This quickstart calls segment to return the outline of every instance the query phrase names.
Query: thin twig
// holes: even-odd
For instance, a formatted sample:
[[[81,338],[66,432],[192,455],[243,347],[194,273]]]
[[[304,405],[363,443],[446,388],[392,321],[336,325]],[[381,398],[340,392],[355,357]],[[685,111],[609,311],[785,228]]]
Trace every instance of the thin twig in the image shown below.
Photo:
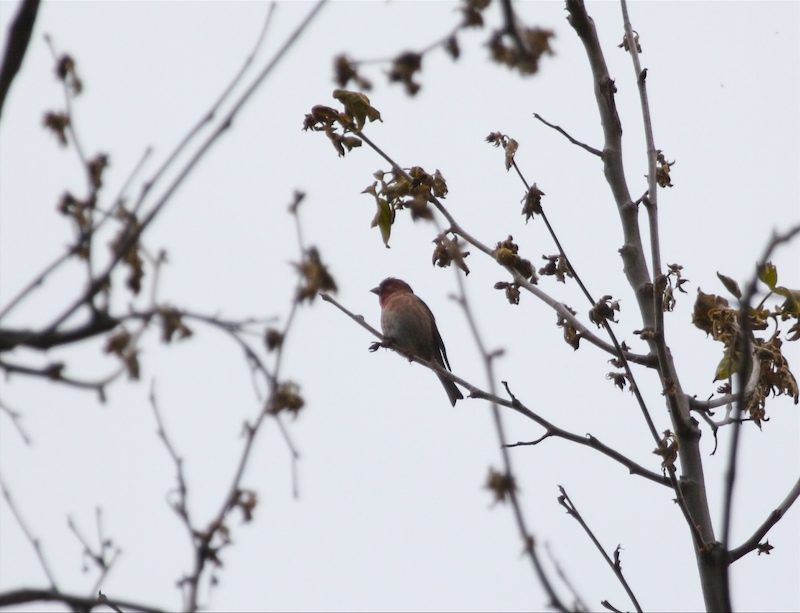
[[[254,59],[264,40],[276,6],[275,2],[271,2],[267,15],[255,44],[238,72],[226,88],[203,116],[184,137],[150,179],[144,185],[137,201],[132,209],[133,214],[137,214],[143,205],[145,198],[159,180],[164,175],[174,162],[202,129],[207,124],[213,120],[221,106],[241,80]]]
[[[55,260],[49,265],[36,277],[23,288],[0,312],[0,321],[19,303],[38,286],[42,285],[47,276],[71,258],[76,253],[76,246],[70,246],[67,251]]]
[[[70,246],[65,253],[57,258],[19,292],[0,312],[0,321],[5,316],[20,302],[35,289],[42,285],[47,276],[71,258],[78,250],[82,241],[90,239],[108,219],[113,218],[113,214],[124,201],[124,196],[130,184],[151,153],[151,149],[147,148],[143,155],[126,180],[115,199],[111,208],[107,211],[93,224],[84,237],[79,237],[75,245]]]
[[[86,538],[82,535],[72,517],[68,515],[68,526],[79,541],[83,547],[83,558],[89,558],[99,571],[99,575],[89,595],[97,593],[112,567],[121,552],[119,548],[114,547],[110,559],[106,555],[106,550],[113,547],[112,543],[104,538],[102,527],[102,514],[99,506],[96,510],[96,520],[98,535],[98,548],[95,552]]]
[[[162,441],[175,466],[176,474],[176,479],[178,486],[178,501],[175,503],[171,503],[172,508],[179,516],[191,534],[192,532],[192,524],[189,515],[187,503],[188,488],[186,482],[183,470],[183,460],[177,453],[171,441],[168,436],[159,410],[155,393],[155,379],[151,383],[149,399],[157,425],[157,434]]]
[[[528,530],[520,501],[517,495],[514,473],[510,454],[506,444],[506,439],[503,422],[498,403],[490,401],[493,419],[504,468],[504,477],[511,485],[506,492],[512,507],[520,538],[523,544],[524,549],[532,564],[534,571],[550,600],[549,606],[557,610],[568,611],[566,605],[562,602],[544,568],[537,552],[535,538]],[[485,374],[491,396],[496,396],[495,379],[493,353],[488,351],[479,331],[467,297],[465,284],[458,268],[454,266],[454,271],[459,287],[459,294],[458,301],[464,312],[475,343],[483,359]]]
[[[761,540],[778,521],[786,514],[789,509],[800,496],[800,477],[795,483],[785,498],[769,515],[759,528],[744,543],[728,552],[729,563],[732,563],[750,552],[760,548],[761,544]]]
[[[44,556],[42,546],[38,538],[33,535],[23,519],[22,515],[17,508],[12,498],[9,490],[2,479],[0,477],[0,488],[5,499],[12,513],[27,539],[31,544],[40,562],[40,564],[50,584],[51,591],[58,591],[54,576]]]
[[[573,144],[578,146],[599,157],[602,158],[603,152],[582,142],[575,139],[559,126],[548,122],[537,113],[533,113],[533,116],[538,120],[549,127],[559,132]]]
[[[573,596],[575,605],[573,610],[577,612],[583,612],[588,611],[588,608],[567,575],[563,570],[560,564],[551,550],[549,543],[545,542],[544,547],[550,561],[555,569],[558,576],[572,594]]]
[[[61,371],[66,366],[62,363],[52,363],[48,366],[43,368],[33,368],[7,362],[0,359],[0,368],[9,374],[16,373],[51,380],[68,386],[95,391],[102,400],[104,397],[104,389],[109,383],[123,374],[127,370],[122,366],[109,375],[98,381],[89,381],[77,379],[63,375]]]
[[[608,320],[603,318],[602,324],[614,347],[616,355],[622,364],[631,388],[646,424],[656,444],[660,443],[660,437],[649,410],[639,388],[624,352]],[[571,274],[591,306],[595,306],[596,302],[567,255],[542,206],[540,214],[554,243],[561,257],[568,267]],[[511,162],[527,191],[531,189],[515,160]],[[521,279],[521,275],[517,271],[516,275]]]
[[[568,514],[574,518],[584,530],[592,542],[601,554],[609,566],[612,570],[629,597],[636,610],[640,613],[643,612],[636,597],[627,581],[624,577],[622,572],[618,554],[619,546],[615,554],[615,560],[613,561],[604,549],[562,486],[558,486],[562,495],[558,499],[559,504],[565,508]]]
[[[66,110],[66,114],[69,119],[67,127],[72,137],[72,140],[79,158],[84,169],[87,170],[87,179],[90,191],[92,188],[88,173],[88,162],[77,134],[74,128],[74,120],[71,103],[73,95],[70,92],[69,86],[66,78],[60,78],[64,92]],[[50,51],[55,64],[59,63],[59,57],[54,44],[49,34],[45,34],[44,37]]]
[[[32,440],[21,425],[22,415],[18,412],[10,408],[7,404],[0,400],[0,410],[6,413],[12,421],[15,428],[26,445],[32,445]]]

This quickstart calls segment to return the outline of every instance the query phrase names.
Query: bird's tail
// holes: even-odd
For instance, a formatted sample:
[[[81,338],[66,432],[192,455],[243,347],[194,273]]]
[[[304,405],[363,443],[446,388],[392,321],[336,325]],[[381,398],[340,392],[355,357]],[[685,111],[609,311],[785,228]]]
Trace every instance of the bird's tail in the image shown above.
[[[454,382],[447,378],[441,375],[437,375],[446,391],[452,406],[455,406],[456,400],[464,398],[461,392],[454,383]]]

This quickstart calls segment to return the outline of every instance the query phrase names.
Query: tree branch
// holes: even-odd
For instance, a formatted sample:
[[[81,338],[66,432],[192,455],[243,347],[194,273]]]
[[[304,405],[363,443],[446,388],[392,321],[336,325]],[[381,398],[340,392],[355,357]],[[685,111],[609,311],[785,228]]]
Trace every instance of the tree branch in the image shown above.
[[[622,573],[621,566],[619,559],[619,554],[620,546],[615,551],[615,558],[614,562],[606,552],[562,486],[558,486],[562,494],[558,499],[559,504],[564,507],[569,515],[575,519],[584,530],[609,566],[630,598],[637,612],[642,613],[642,610],[636,597],[627,581]]]
[[[557,131],[567,138],[572,144],[576,145],[597,156],[602,158],[603,154],[601,151],[575,139],[559,126],[550,123],[543,118],[537,113],[533,113],[533,116],[538,120],[547,126]]]
[[[516,484],[510,456],[507,446],[502,417],[499,410],[499,404],[490,400],[493,419],[498,440],[504,469],[503,477],[508,487],[504,488],[503,492],[507,497],[511,504],[520,537],[525,551],[531,562],[535,573],[539,581],[549,598],[549,606],[554,609],[562,611],[568,610],[557,593],[541,562],[537,551],[535,538],[528,530],[520,501],[517,495]],[[494,354],[488,351],[482,339],[468,301],[462,275],[456,267],[454,271],[459,287],[460,293],[458,301],[464,311],[466,317],[475,342],[483,360],[486,377],[491,396],[496,396],[495,379],[493,364]]]
[[[722,545],[727,549],[730,532],[733,499],[738,457],[738,450],[741,421],[740,417],[745,410],[746,402],[746,388],[752,366],[751,361],[746,358],[752,354],[752,344],[750,318],[751,303],[757,291],[759,266],[767,262],[776,248],[780,245],[790,241],[800,233],[800,225],[796,225],[782,234],[775,232],[766,247],[747,285],[740,301],[739,320],[741,343],[742,362],[737,374],[738,387],[733,420],[728,468],[725,480],[725,493],[723,501]]]
[[[23,519],[21,514],[17,508],[6,485],[0,477],[0,489],[12,513],[27,539],[31,544],[39,560],[43,570],[50,584],[51,591],[57,592],[58,590],[54,576],[44,555],[39,539],[32,534]],[[2,606],[2,601],[0,598],[0,606]]]
[[[129,601],[108,598],[104,595],[100,595],[96,598],[89,598],[61,592],[54,589],[49,590],[39,589],[20,589],[0,593],[0,608],[11,607],[26,604],[50,602],[56,602],[65,604],[75,611],[91,611],[99,607],[117,607],[117,610],[126,610],[139,611],[145,613],[161,613],[161,609]]]
[[[20,4],[16,17],[11,25],[2,64],[0,68],[0,118],[2,114],[3,106],[11,85],[21,66],[26,53],[37,15],[40,2],[39,0],[23,0]]]
[[[800,496],[800,479],[798,479],[785,498],[770,514],[758,529],[754,532],[752,536],[739,546],[729,551],[728,556],[729,565],[752,551],[759,549],[762,539],[774,525],[776,525]]]
[[[102,273],[96,276],[89,288],[46,328],[45,334],[51,334],[78,309],[85,304],[108,282],[114,269],[130,249],[134,248],[142,235],[169,201],[177,189],[186,179],[195,167],[221,136],[232,124],[237,115],[308,26],[328,0],[319,0],[301,22],[287,38],[272,58],[235,102],[232,108],[220,122],[216,130],[210,135],[177,173],[176,177],[149,211],[135,227],[130,229],[116,247],[114,254]]]

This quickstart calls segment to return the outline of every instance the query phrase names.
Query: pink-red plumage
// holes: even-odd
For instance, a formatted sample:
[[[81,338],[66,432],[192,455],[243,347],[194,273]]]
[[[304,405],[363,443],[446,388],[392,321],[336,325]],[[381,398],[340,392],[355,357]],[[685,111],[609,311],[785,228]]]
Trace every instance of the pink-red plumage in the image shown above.
[[[379,296],[379,302],[382,310],[381,324],[384,335],[396,343],[397,347],[406,352],[411,353],[427,361],[435,362],[450,371],[450,367],[443,341],[437,328],[434,316],[426,304],[414,294],[410,286],[402,280],[390,277],[382,281],[380,285],[371,291]],[[452,381],[441,375],[437,375],[445,389],[452,405],[459,399],[463,399],[463,395]]]

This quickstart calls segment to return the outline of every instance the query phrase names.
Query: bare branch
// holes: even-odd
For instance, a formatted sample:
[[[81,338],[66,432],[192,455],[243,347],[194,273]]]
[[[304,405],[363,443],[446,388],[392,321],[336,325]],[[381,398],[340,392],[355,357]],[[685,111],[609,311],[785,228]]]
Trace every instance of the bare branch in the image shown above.
[[[592,542],[601,554],[613,572],[628,595],[636,610],[641,613],[642,609],[630,586],[623,575],[619,561],[619,545],[615,553],[615,560],[613,561],[604,549],[575,506],[563,487],[559,486],[561,494],[558,499],[559,504],[565,508],[568,514],[574,518],[584,530]]]
[[[28,47],[40,4],[39,0],[23,0],[20,4],[15,18],[9,29],[9,33],[0,71],[0,115],[1,117],[4,103],[13,81],[21,66]]]
[[[83,557],[90,559],[100,572],[93,588],[90,593],[94,593],[98,592],[100,587],[113,566],[121,551],[118,547],[114,547],[112,542],[103,536],[102,523],[102,514],[99,506],[96,510],[96,520],[98,535],[98,547],[95,551],[86,538],[82,535],[72,517],[68,516],[68,526],[79,541],[83,547]],[[107,556],[107,550],[113,548],[110,559]],[[105,598],[101,594],[100,598]]]
[[[572,610],[577,612],[590,610],[585,604],[570,580],[553,554],[548,543],[545,543],[545,549],[551,562],[555,569],[558,576],[572,594],[574,599],[574,606]]]
[[[529,532],[515,486],[515,479],[510,454],[507,447],[503,422],[498,403],[490,400],[494,424],[504,466],[504,479],[512,485],[505,490],[512,507],[519,534],[526,553],[531,561],[535,573],[540,583],[549,597],[549,607],[566,612],[568,609],[557,593],[540,560],[536,547],[536,542],[533,534]],[[463,278],[458,269],[454,267],[454,273],[459,286],[460,294],[458,301],[464,311],[476,345],[483,359],[486,378],[491,396],[496,396],[495,379],[493,354],[489,352],[481,336],[467,298],[466,291]]]
[[[31,445],[32,440],[21,425],[22,415],[18,412],[12,409],[4,402],[0,399],[0,410],[7,414],[12,421],[15,428],[26,445]]]
[[[737,382],[739,388],[736,395],[736,399],[727,472],[725,480],[725,496],[723,500],[723,516],[721,544],[727,550],[730,531],[732,508],[737,466],[739,438],[741,421],[740,417],[745,410],[746,400],[746,388],[752,366],[751,361],[745,358],[751,355],[752,349],[751,329],[749,315],[752,301],[757,291],[759,266],[769,261],[770,257],[777,247],[790,241],[800,234],[800,223],[783,233],[774,232],[772,237],[761,256],[740,300],[740,307],[739,324],[741,332],[742,345],[741,352],[744,357],[738,372]]]
[[[240,111],[306,29],[328,0],[318,0],[318,1],[252,82],[236,101],[233,107],[220,122],[217,128],[199,147],[186,163],[150,210],[136,227],[131,229],[119,243],[111,260],[100,274],[96,276],[88,289],[48,326],[44,334],[51,334],[84,304],[88,303],[93,296],[99,292],[109,279],[114,269],[128,251],[135,246],[144,232],[167,204],[177,189],[221,136],[231,125]]]
[[[34,536],[24,521],[12,498],[9,490],[0,477],[0,488],[5,499],[11,511],[27,539],[31,544],[35,551],[41,566],[49,582],[52,591],[57,592],[58,590],[54,576],[44,555],[41,544],[38,538]],[[2,599],[0,599],[0,606],[2,606]]]
[[[761,540],[778,521],[786,514],[789,509],[800,496],[800,477],[782,502],[770,514],[758,529],[744,543],[728,552],[729,563],[733,563],[745,555],[761,547]]]
[[[56,602],[65,604],[75,611],[91,611],[99,607],[112,606],[119,610],[139,611],[143,613],[161,613],[161,609],[133,602],[115,599],[108,599],[105,595],[101,595],[96,598],[88,598],[58,591],[54,589],[49,590],[37,589],[19,589],[0,593],[0,608],[11,607],[26,604],[49,602]]]
[[[534,117],[541,122],[551,128],[557,131],[567,138],[572,144],[576,145],[601,158],[603,157],[603,152],[575,139],[559,126],[548,122],[537,113],[533,113]]]
[[[631,389],[634,394],[645,422],[656,444],[660,442],[660,437],[629,364],[626,355],[618,341],[608,319],[604,317],[602,324],[614,347],[614,353],[622,364]],[[555,245],[573,277],[590,304],[594,307],[596,302],[567,255],[545,212],[544,207],[540,205],[540,214]],[[527,191],[531,189],[527,181],[515,161],[511,162]],[[521,278],[519,272],[515,270],[515,275]]]
[[[645,468],[614,449],[604,444],[591,434],[579,435],[562,429],[533,414],[520,404],[520,408],[516,409],[520,413],[529,417],[547,429],[547,433],[535,441],[511,443],[508,447],[534,446],[550,437],[560,438],[568,441],[594,449],[614,460],[628,469],[631,475],[637,475],[664,486],[671,487],[669,478]],[[515,398],[514,402],[518,402]]]
[[[240,82],[246,73],[263,43],[274,13],[276,3],[272,2],[261,30],[252,50],[245,60],[239,71],[211,107],[203,116],[190,130],[149,180],[143,185],[142,190],[132,210],[135,215],[143,205],[147,195],[180,155],[199,133],[204,126],[212,122],[221,106]]]

